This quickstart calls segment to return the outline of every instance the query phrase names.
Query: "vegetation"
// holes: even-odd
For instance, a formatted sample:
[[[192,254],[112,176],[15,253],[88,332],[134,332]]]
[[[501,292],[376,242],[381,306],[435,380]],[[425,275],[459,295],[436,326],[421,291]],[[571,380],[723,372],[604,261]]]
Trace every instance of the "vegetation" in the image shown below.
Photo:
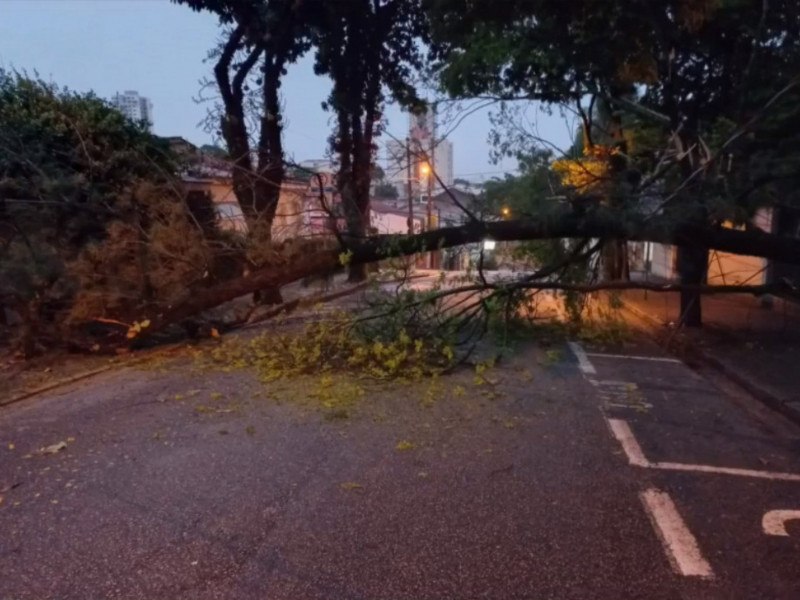
[[[201,275],[209,258],[204,254],[202,234],[191,226],[191,215],[172,189],[174,163],[165,145],[95,96],[78,94],[24,74],[0,71],[0,302],[21,320],[15,331],[16,342],[26,355],[35,353],[37,343],[52,344],[65,338],[65,329],[113,315],[115,320],[125,320],[149,303],[174,297],[175,288]],[[179,239],[175,231],[184,231]]]
[[[630,176],[631,189],[614,203],[618,209],[632,209],[650,189],[660,196],[659,212],[685,223],[718,225],[728,219],[747,220],[757,206],[776,205],[775,192],[796,176],[796,137],[784,134],[770,150],[774,123],[795,124],[798,117],[798,82],[796,74],[800,59],[800,7],[791,0],[772,2],[667,1],[654,7],[649,3],[630,0],[554,4],[546,1],[497,3],[485,1],[440,0],[432,3],[435,47],[439,55],[442,83],[456,96],[492,95],[571,106],[583,119],[585,148],[591,159],[580,164],[582,177],[601,180],[605,172],[603,161]],[[682,311],[686,324],[699,325],[701,317],[698,293],[689,289],[705,281],[709,246],[703,238],[679,246],[679,268],[683,284]],[[594,121],[596,102],[606,103],[604,132],[615,151],[598,161]],[[586,187],[567,166],[563,165],[573,188]],[[660,144],[635,146],[646,139]],[[778,144],[784,150],[780,157],[773,151]]]
[[[428,296],[382,295],[360,323],[341,330],[361,336],[371,318],[384,314],[372,336],[389,334],[383,345],[424,338],[425,327],[412,333],[408,315],[432,324],[442,348],[509,322],[537,290],[559,290],[578,316],[585,292],[662,286],[627,280],[625,242],[646,241],[678,245],[685,323],[700,324],[699,294],[734,291],[797,293],[791,280],[739,287],[706,285],[707,254],[710,248],[800,264],[800,239],[750,227],[756,209],[798,207],[800,112],[800,16],[796,2],[671,0],[654,7],[638,0],[575,2],[462,0],[330,2],[279,0],[178,0],[192,8],[218,15],[223,39],[210,55],[220,103],[210,116],[226,147],[205,149],[207,155],[231,165],[234,192],[248,223],[247,237],[219,232],[210,200],[184,199],[169,152],[158,140],[91,95],[80,95],[23,75],[0,72],[0,301],[10,311],[15,335],[27,355],[43,345],[65,342],[83,348],[118,347],[193,321],[222,304],[253,292],[277,302],[280,286],[347,266],[356,281],[365,277],[365,265],[418,253],[485,242],[517,242],[516,255],[530,267],[526,273],[503,281],[489,281],[483,271],[493,258],[480,250],[477,267],[454,289],[443,286]],[[415,234],[377,235],[368,224],[370,184],[381,177],[373,159],[386,101],[414,110],[424,107],[421,81],[427,78],[455,98],[498,98],[493,145],[496,156],[513,156],[520,164],[518,175],[487,183],[478,203],[462,207],[466,224]],[[312,55],[315,72],[330,78],[332,89],[323,107],[334,115],[330,143],[339,169],[336,182],[343,212],[329,214],[332,225],[344,225],[324,238],[273,240],[272,225],[284,177],[302,174],[284,159],[280,88],[289,68],[304,54]],[[576,113],[582,124],[574,146],[559,154],[526,128],[518,107],[534,101]],[[332,351],[332,368],[353,358],[347,347]],[[279,354],[290,368],[292,348],[284,344]]]

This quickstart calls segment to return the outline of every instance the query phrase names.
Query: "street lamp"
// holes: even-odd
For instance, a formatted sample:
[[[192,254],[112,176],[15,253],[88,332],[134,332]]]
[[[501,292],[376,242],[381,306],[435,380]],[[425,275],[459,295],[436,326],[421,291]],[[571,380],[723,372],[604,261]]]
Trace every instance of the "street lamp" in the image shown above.
[[[504,218],[508,218],[511,214],[511,211],[509,207],[505,206],[501,208],[501,213]]]

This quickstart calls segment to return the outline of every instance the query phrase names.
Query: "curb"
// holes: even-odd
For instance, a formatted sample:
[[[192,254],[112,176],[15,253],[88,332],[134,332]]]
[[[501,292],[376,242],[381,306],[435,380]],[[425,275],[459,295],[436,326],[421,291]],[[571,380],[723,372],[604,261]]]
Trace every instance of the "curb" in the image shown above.
[[[5,400],[0,400],[0,409],[51,390],[71,384],[103,373],[115,369],[120,369],[135,366],[152,358],[159,355],[168,353],[184,346],[185,344],[179,343],[152,350],[147,354],[132,356],[125,362],[114,363],[86,371],[54,381],[48,383],[32,389],[26,390],[12,397]]]
[[[157,348],[149,354],[131,357],[128,362],[111,364],[83,372],[48,383],[33,389],[26,390],[14,396],[4,400],[0,400],[0,409],[5,407],[55,389],[95,376],[113,369],[134,366],[155,356],[169,352],[183,346],[183,342],[161,348]],[[321,295],[302,298],[282,304],[274,309],[275,311],[251,322],[247,322],[235,329],[240,330],[245,329],[259,325],[261,321],[266,320],[282,312],[291,312],[296,309],[304,306],[301,300],[307,300],[309,305],[321,302],[326,302],[350,295],[367,288],[369,282],[363,282],[326,295]],[[412,275],[411,278],[419,278],[421,275]]]
[[[693,346],[682,344],[677,349],[675,344],[665,345],[654,332],[650,331],[651,335],[659,345],[671,354],[682,359],[688,359],[713,369],[742,388],[757,400],[769,408],[783,415],[795,423],[800,425],[800,403],[795,403],[787,400],[758,384],[751,379],[742,375],[738,371],[704,351]],[[657,318],[622,299],[622,303],[625,310],[654,327],[663,328],[666,324]]]
[[[106,366],[84,372],[52,382],[30,390],[21,393],[5,400],[0,400],[0,408],[13,404],[56,388],[70,384],[93,376],[110,370],[120,365],[106,365]]]

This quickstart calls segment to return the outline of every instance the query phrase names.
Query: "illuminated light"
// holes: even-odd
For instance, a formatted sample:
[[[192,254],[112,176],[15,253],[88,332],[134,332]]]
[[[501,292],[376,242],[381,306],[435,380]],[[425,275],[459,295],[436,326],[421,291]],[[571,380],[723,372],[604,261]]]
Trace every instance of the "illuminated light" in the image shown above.
[[[496,244],[497,243],[493,240],[484,240],[483,245],[484,250],[495,250]]]

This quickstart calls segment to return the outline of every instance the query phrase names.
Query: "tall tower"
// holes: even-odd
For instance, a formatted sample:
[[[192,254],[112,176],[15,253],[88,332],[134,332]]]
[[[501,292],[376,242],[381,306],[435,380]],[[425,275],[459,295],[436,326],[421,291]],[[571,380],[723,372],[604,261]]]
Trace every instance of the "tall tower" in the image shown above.
[[[450,187],[453,183],[453,146],[450,141],[437,137],[436,117],[433,109],[417,114],[409,114],[407,139],[408,148],[404,140],[391,140],[386,143],[386,177],[395,187],[401,196],[405,195],[405,188],[409,162],[412,180],[412,186],[415,197],[427,194],[427,182],[422,180],[432,176],[431,185],[435,193],[442,190],[439,180],[446,186]],[[429,169],[432,164],[435,176],[429,173]]]
[[[139,95],[137,91],[129,90],[122,93],[118,93],[112,98],[111,103],[129,119],[137,123],[143,122],[148,130],[152,127],[153,123],[152,112],[152,103],[149,98]]]

